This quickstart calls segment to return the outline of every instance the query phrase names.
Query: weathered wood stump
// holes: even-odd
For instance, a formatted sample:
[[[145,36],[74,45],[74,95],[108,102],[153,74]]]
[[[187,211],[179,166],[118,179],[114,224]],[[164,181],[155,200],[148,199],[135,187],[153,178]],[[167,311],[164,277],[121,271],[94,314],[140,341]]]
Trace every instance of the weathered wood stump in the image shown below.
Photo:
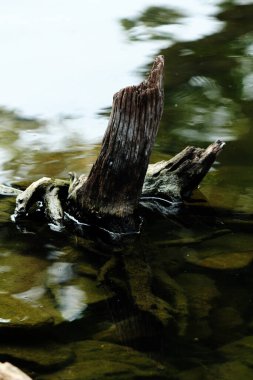
[[[88,177],[70,173],[70,181],[55,179],[44,177],[33,183],[24,191],[19,190],[0,185],[0,195],[17,195],[13,220],[18,223],[33,217],[45,216],[53,228],[72,227],[71,232],[87,237],[87,229],[95,230],[94,241],[102,240],[102,247],[110,240],[110,258],[100,270],[98,280],[103,283],[117,265],[120,266],[120,276],[125,275],[127,286],[116,278],[115,288],[122,286],[120,290],[129,292],[137,309],[160,322],[163,327],[173,322],[177,325],[179,333],[183,334],[186,327],[187,307],[184,294],[173,280],[166,277],[167,290],[171,293],[172,302],[167,302],[153,293],[153,273],[144,256],[128,245],[129,252],[122,243],[125,236],[132,238],[139,229],[140,206],[166,214],[181,206],[199,184],[210,168],[225,143],[218,140],[205,149],[188,147],[170,160],[148,165],[150,154],[157,132],[163,108],[163,76],[164,60],[160,55],[155,61],[148,79],[137,86],[128,87],[115,94],[109,124],[102,145],[101,151]],[[124,246],[124,254],[118,254],[120,246]],[[165,277],[164,273],[159,272],[159,278]],[[106,234],[105,239],[101,239],[101,233]],[[117,255],[113,255],[115,246]],[[113,275],[109,282],[113,283]]]
[[[164,60],[162,56],[158,56],[155,60],[148,79],[137,86],[126,87],[114,95],[112,110],[107,130],[103,139],[101,151],[88,176],[82,175],[78,177],[74,174],[70,174],[70,182],[48,178],[43,178],[29,186],[26,190],[17,196],[14,218],[16,220],[30,215],[34,204],[39,201],[49,220],[56,225],[63,225],[66,217],[79,224],[93,223],[99,226],[106,226],[121,233],[136,230],[135,214],[139,204],[145,202],[145,204],[157,202],[162,199],[166,203],[166,207],[174,203],[181,203],[197,187],[210,168],[225,143],[218,140],[206,149],[187,147],[173,159],[148,166],[150,155],[157,132],[163,109],[163,78]]]
[[[185,148],[184,150],[168,161],[163,161],[149,166],[145,180],[142,195],[145,196],[161,196],[175,201],[185,199],[190,196],[193,190],[197,188],[200,183],[209,170],[225,143],[219,140],[218,140],[207,147],[207,149],[196,148],[190,146]]]
[[[130,227],[133,215],[138,203],[147,169],[152,147],[156,136],[163,109],[163,78],[164,60],[162,56],[157,56],[148,79],[137,86],[126,87],[114,95],[112,110],[107,130],[104,137],[100,154],[92,168],[88,178],[82,177],[72,184],[72,189],[69,195],[68,202],[74,204],[74,212],[79,219],[83,219],[87,214],[92,215],[97,214],[101,217],[119,219]]]

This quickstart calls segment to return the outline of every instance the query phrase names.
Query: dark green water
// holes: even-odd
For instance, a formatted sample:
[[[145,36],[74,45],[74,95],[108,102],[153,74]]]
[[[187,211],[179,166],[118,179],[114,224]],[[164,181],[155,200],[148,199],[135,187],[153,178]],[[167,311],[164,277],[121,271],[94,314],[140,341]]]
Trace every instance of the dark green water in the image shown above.
[[[111,249],[107,244],[93,240],[88,233],[85,239],[51,230],[48,226],[29,224],[20,230],[9,220],[14,208],[14,199],[2,197],[0,204],[0,361],[7,360],[21,368],[35,379],[89,379],[165,379],[194,380],[253,379],[253,265],[253,176],[252,171],[253,145],[253,4],[237,5],[232,1],[226,1],[220,8],[216,18],[222,22],[219,32],[187,42],[174,41],[172,36],[160,31],[159,26],[183,21],[185,16],[175,10],[163,7],[146,9],[134,18],[122,20],[122,34],[129,38],[132,44],[139,43],[143,36],[137,33],[140,24],[146,39],[168,41],[168,47],[156,53],[165,55],[165,109],[152,157],[152,162],[167,159],[188,145],[205,146],[219,138],[227,142],[224,150],[192,200],[179,213],[163,217],[146,215],[141,236],[133,243]],[[75,139],[62,149],[44,148],[23,149],[22,133],[33,135],[48,127],[46,121],[24,118],[16,113],[2,108],[0,112],[1,150],[5,152],[2,168],[2,176],[7,184],[27,184],[43,176],[66,177],[67,171],[88,172],[99,151],[99,144],[84,144]],[[150,66],[140,68],[143,78]]]

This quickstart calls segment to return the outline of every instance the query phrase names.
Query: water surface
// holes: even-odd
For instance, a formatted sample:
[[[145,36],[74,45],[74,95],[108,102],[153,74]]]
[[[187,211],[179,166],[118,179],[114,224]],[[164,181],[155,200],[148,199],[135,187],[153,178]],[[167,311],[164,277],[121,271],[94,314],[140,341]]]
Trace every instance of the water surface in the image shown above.
[[[137,83],[145,77],[156,54],[165,55],[165,107],[151,162],[167,159],[188,145],[204,147],[219,138],[226,142],[225,148],[198,191],[180,212],[166,217],[146,215],[141,235],[134,243],[114,248],[113,256],[108,243],[99,244],[88,230],[85,239],[51,230],[49,226],[33,223],[19,229],[10,221],[15,199],[2,197],[0,205],[0,242],[1,302],[0,325],[2,336],[0,359],[13,362],[37,379],[167,379],[253,379],[252,286],[253,228],[252,122],[253,82],[252,78],[253,54],[252,3],[243,1],[213,1],[165,2],[158,5],[151,1],[138,1],[118,7],[114,0],[103,3],[91,1],[83,2],[45,1],[42,6],[26,0],[0,6],[2,51],[0,129],[0,181],[6,184],[26,185],[43,176],[66,178],[68,172],[88,173],[97,156],[110,111],[112,94],[124,86]]]

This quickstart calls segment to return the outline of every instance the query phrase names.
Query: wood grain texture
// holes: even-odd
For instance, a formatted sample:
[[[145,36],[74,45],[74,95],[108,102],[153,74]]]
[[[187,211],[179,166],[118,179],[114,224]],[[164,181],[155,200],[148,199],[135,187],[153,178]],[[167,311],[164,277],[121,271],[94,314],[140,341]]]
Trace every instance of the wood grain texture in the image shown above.
[[[69,200],[74,203],[80,218],[87,213],[91,213],[122,218],[132,214],[137,207],[149,161],[151,151],[157,132],[163,109],[163,78],[164,60],[162,56],[158,56],[155,60],[149,77],[139,85],[127,87],[114,94],[112,109],[107,130],[103,139],[101,151],[97,160],[93,166],[87,180],[78,182],[69,195]]]

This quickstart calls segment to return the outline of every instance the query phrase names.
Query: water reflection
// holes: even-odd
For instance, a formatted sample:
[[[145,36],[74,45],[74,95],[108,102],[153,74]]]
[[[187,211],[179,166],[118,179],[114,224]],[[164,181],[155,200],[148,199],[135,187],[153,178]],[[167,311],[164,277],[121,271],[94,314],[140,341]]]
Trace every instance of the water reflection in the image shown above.
[[[246,187],[252,189],[252,177],[246,167],[253,161],[252,140],[253,136],[252,119],[252,76],[253,62],[251,54],[253,32],[251,18],[253,11],[253,4],[239,5],[231,3],[223,3],[216,17],[222,22],[222,29],[211,35],[193,41],[175,42],[159,52],[165,56],[167,63],[165,77],[165,105],[164,114],[157,139],[153,160],[156,161],[156,153],[174,154],[187,144],[205,146],[209,142],[219,138],[229,143],[222,154],[222,168],[212,177],[207,178],[205,192],[208,197],[211,193],[210,201],[219,206],[236,207],[241,203],[238,198],[238,194],[243,194]],[[252,207],[246,199],[243,209],[252,212]],[[237,175],[233,174],[232,165],[236,169]]]
[[[123,352],[128,377],[131,348],[122,347],[125,343],[145,353],[133,367],[144,368],[149,355],[173,373],[158,378],[193,379],[239,379],[244,372],[247,379],[252,378],[252,257],[252,211],[253,184],[252,165],[252,120],[253,116],[252,97],[252,16],[253,8],[252,4],[238,6],[236,1],[217,2],[204,2],[213,5],[209,15],[213,27],[211,36],[203,30],[196,35],[187,35],[186,21],[190,14],[169,2],[165,7],[146,8],[146,3],[141,12],[125,18],[126,36],[134,36],[129,44],[137,50],[151,39],[156,45],[155,54],[162,53],[166,59],[165,92],[165,110],[152,159],[155,161],[177,152],[187,144],[205,145],[218,137],[228,141],[220,160],[206,179],[202,188],[210,205],[197,193],[199,204],[187,204],[185,215],[160,217],[152,214],[152,222],[145,225],[138,241],[130,247],[119,252],[111,266],[109,246],[96,247],[92,242],[37,228],[35,235],[25,235],[14,229],[9,220],[10,211],[13,207],[13,200],[1,199],[1,251],[0,255],[1,313],[0,324],[14,330],[15,337],[17,328],[26,333],[32,329],[29,355],[34,353],[34,339],[45,342],[49,339],[47,334],[37,337],[40,328],[47,329],[65,346],[74,351],[73,367],[67,361],[64,368],[76,379],[83,368],[86,376],[91,367],[100,373],[92,378],[104,378],[102,363],[109,360],[103,356],[105,346],[113,349],[112,341],[117,344],[109,359],[116,362],[118,352]],[[64,116],[51,123],[43,119],[22,117],[19,113],[2,108],[0,112],[2,137],[0,144],[0,181],[32,181],[43,176],[65,177],[68,171],[88,172],[98,153],[99,145],[87,144],[87,135],[81,138],[80,119]],[[93,340],[91,346],[95,354],[88,369],[86,345],[89,339]],[[52,366],[42,379],[65,378],[66,372],[50,373]],[[181,38],[167,29],[173,21],[182,33]],[[97,279],[98,271],[101,278],[109,283],[109,288],[98,287]],[[130,55],[131,66],[127,60],[128,69],[137,65],[140,56]],[[107,44],[99,50],[100,58],[106,57]],[[103,71],[109,61],[103,66],[93,66],[94,73],[97,69]],[[148,367],[148,378],[157,378]],[[15,348],[14,359],[23,351]],[[84,339],[75,348],[74,339]],[[146,65],[138,72],[138,76],[148,69]],[[145,376],[135,372],[131,378]],[[159,41],[154,38],[162,38],[162,49]],[[98,104],[110,103],[106,94],[106,101]],[[125,84],[131,84],[129,75]],[[110,71],[110,83],[114,76]]]
[[[58,303],[58,307],[60,311],[63,318],[68,321],[73,321],[79,318],[81,318],[84,311],[88,306],[85,302],[86,297],[85,292],[78,288],[79,287],[68,285],[70,286],[65,286],[57,290],[56,294],[56,298]]]
[[[140,0],[134,4],[126,3],[119,8],[114,0],[98,6],[101,12],[97,12],[98,1],[77,2],[76,7],[64,0],[53,4],[48,0],[36,8],[31,0],[26,0],[22,7],[15,0],[15,7],[5,4],[0,5],[1,35],[5,36],[2,42],[2,60],[3,70],[0,74],[1,84],[1,103],[11,109],[19,108],[21,112],[10,111],[4,107],[0,108],[2,142],[0,148],[0,181],[16,181],[25,178],[29,181],[44,175],[63,177],[69,171],[87,172],[97,156],[97,149],[94,143],[100,141],[107,124],[105,118],[97,117],[100,109],[110,104],[113,94],[124,86],[137,82],[142,79],[142,72],[134,69],[163,46],[167,46],[169,42],[167,37],[162,42],[153,39],[152,32],[157,37],[167,36],[166,26],[180,26],[173,34],[171,41],[181,37],[192,40],[216,30],[223,23],[213,17],[217,9],[218,0],[203,5],[199,0],[192,0],[186,3],[180,0],[176,6],[173,0],[168,1],[167,7],[153,5],[153,0]],[[122,16],[126,17],[123,23],[129,30],[140,28],[146,36],[145,43],[130,43],[123,38],[119,25]],[[12,37],[17,34],[19,43]],[[86,22],[82,22],[84,13]]]
[[[4,108],[0,108],[0,117],[2,138],[0,144],[0,178],[1,182],[13,182],[26,180],[26,183],[32,182],[36,178],[43,176],[67,177],[69,171],[89,172],[91,164],[93,163],[98,153],[99,145],[95,144],[84,144],[85,136],[80,137],[83,132],[74,133],[69,137],[70,130],[64,123],[69,123],[65,119],[52,125],[44,120],[23,117],[17,112],[8,110]]]
[[[172,39],[172,33],[164,31],[162,27],[165,26],[171,25],[175,26],[175,24],[180,23],[181,19],[183,16],[180,12],[173,9],[171,9],[164,7],[152,6],[145,9],[138,17],[130,19],[125,18],[121,20],[121,24],[128,33],[130,41],[143,41],[152,39],[155,40],[168,40]]]
[[[37,301],[39,301],[41,297],[45,294],[46,290],[45,288],[40,286],[35,286],[37,287],[33,287],[26,291],[21,293],[17,293],[13,295],[13,297],[24,301],[30,303],[32,303],[36,305]]]

